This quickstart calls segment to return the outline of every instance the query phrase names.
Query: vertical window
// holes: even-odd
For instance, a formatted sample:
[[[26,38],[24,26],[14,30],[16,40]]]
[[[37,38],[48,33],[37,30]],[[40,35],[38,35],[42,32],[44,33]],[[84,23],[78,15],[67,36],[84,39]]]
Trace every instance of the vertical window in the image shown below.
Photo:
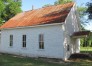
[[[23,47],[26,47],[26,34],[25,36],[24,34],[22,40],[23,38],[22,42],[23,40]]]
[[[67,51],[70,51],[70,47],[71,46],[67,45]]]
[[[44,36],[45,35],[41,34],[39,36],[39,49],[44,49]]]
[[[13,35],[10,35],[10,46],[13,46]]]

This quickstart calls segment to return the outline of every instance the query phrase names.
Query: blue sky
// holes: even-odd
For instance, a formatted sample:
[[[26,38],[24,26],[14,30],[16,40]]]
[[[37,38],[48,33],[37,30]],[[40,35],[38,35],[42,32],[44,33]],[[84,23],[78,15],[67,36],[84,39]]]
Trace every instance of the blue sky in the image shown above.
[[[53,5],[55,1],[58,1],[56,0],[22,0],[22,7],[21,7],[23,11],[27,11],[32,9],[32,4],[34,7],[34,9],[36,9],[40,8],[46,4],[52,4]],[[85,3],[91,1],[89,0],[75,0],[77,5],[80,6],[85,6]],[[89,25],[88,23],[86,27],[85,25],[86,29],[91,30],[92,30],[92,23],[89,23]]]
[[[32,4],[34,7],[34,9],[41,8],[43,5],[48,4],[52,4],[57,0],[22,0],[22,10],[24,11],[33,9],[32,8]]]
[[[55,1],[58,1],[56,0],[22,0],[22,9],[23,11],[27,11],[32,9],[32,5],[34,5],[34,9],[41,8],[43,5],[48,4],[54,4]],[[77,5],[81,6],[85,6],[83,4],[91,0],[75,0],[77,4]]]

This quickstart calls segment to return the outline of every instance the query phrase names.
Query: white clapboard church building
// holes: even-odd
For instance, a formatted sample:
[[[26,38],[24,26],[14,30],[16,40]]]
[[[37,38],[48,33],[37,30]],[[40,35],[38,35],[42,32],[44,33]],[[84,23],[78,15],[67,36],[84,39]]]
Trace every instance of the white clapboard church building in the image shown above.
[[[77,9],[75,3],[71,3],[73,2],[61,5],[50,6],[32,10],[20,13],[15,16],[7,21],[7,22],[0,27],[1,32],[0,37],[0,52],[5,53],[13,54],[18,55],[32,57],[41,57],[52,58],[56,58],[65,60],[69,58],[71,54],[75,53],[79,53],[80,51],[80,39],[79,39],[81,35],[85,36],[88,32],[82,31],[80,31],[80,26],[79,17],[77,11]]]

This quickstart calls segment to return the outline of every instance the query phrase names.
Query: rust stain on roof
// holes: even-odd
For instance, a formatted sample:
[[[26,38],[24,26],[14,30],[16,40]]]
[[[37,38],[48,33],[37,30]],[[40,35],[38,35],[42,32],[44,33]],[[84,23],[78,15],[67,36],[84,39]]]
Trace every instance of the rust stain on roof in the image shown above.
[[[1,29],[4,28],[13,28],[18,27],[31,26],[43,24],[58,23],[64,22],[65,19],[70,11],[70,10],[73,6],[74,3],[66,3],[68,4],[59,5],[51,6],[38,9],[34,10],[32,10],[20,13],[15,16],[9,20],[3,25],[2,24]]]

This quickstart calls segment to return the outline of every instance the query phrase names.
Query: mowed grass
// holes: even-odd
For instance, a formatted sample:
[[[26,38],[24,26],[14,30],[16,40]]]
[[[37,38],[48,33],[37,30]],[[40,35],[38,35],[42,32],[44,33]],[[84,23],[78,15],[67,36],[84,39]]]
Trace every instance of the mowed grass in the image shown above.
[[[92,47],[81,47],[81,49],[80,47],[81,51],[92,51]]]
[[[13,55],[5,54],[0,54],[0,66],[92,66],[92,60],[90,59],[72,59],[66,62],[65,62],[61,60],[58,61],[56,60],[53,61],[49,59],[49,60],[44,59],[40,58],[30,58],[17,56]]]
[[[55,63],[50,63],[43,61],[39,59],[34,58],[30,58],[17,56],[5,54],[1,54],[0,57],[0,66],[58,66],[56,65],[60,66],[60,64],[55,64],[57,63],[53,64]]]
[[[80,49],[81,53],[91,53],[92,55],[92,47],[81,47]]]

